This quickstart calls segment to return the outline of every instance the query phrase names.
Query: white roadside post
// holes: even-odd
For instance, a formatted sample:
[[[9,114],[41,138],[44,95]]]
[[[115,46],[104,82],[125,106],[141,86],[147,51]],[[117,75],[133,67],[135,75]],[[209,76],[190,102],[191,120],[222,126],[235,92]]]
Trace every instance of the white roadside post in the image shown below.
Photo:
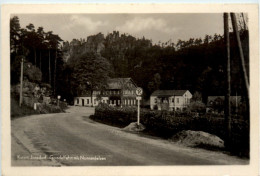
[[[136,87],[136,92],[137,98],[136,96],[137,102],[137,124],[139,127],[140,121],[140,100],[143,98],[141,96],[143,92],[143,89],[139,87],[137,89]]]
[[[58,102],[57,104],[59,107],[59,102],[61,97],[59,94],[57,97],[58,98]]]

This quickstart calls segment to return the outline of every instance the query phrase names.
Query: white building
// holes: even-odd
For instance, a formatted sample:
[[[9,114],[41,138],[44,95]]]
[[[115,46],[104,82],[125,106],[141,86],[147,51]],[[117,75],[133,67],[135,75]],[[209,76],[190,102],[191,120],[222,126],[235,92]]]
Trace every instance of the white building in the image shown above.
[[[183,108],[186,108],[190,103],[191,97],[192,99],[192,94],[187,90],[157,90],[151,94],[150,99],[150,107],[153,111],[153,109],[164,110],[183,110]]]

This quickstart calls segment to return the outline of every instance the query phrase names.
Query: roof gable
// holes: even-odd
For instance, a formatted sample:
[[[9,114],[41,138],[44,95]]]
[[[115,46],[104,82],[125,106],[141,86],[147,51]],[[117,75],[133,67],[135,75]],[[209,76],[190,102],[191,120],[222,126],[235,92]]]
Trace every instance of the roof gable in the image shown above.
[[[153,92],[151,96],[182,96],[189,90],[157,90]]]
[[[130,89],[135,88],[137,87],[133,80],[130,78],[112,78],[108,80],[108,89]]]

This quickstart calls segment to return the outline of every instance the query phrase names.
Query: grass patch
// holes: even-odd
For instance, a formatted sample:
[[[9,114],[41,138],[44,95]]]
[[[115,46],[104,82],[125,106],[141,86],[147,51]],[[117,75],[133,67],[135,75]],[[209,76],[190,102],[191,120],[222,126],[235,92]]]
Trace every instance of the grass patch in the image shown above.
[[[19,103],[16,99],[15,101],[15,98],[11,98],[11,119],[12,119],[25,116],[37,114],[41,114],[40,113],[32,108],[22,104],[22,105],[20,108]]]
[[[17,98],[11,97],[11,119],[15,119],[16,118],[21,117],[38,114],[58,113],[65,112],[65,109],[68,107],[64,105],[60,106],[58,106],[46,104],[40,104],[37,108],[37,110],[35,110],[31,107],[24,104],[23,103],[21,107],[20,108],[19,103],[16,99]]]

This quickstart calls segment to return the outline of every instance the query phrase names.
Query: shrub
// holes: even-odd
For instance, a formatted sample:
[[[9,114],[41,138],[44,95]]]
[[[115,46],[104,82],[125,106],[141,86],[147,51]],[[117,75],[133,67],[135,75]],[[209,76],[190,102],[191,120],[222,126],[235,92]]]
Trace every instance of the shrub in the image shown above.
[[[53,113],[58,113],[63,112],[63,109],[62,109],[58,106],[51,105],[43,103],[42,104],[38,104],[37,109],[38,112],[42,114]]]
[[[193,101],[195,102],[191,102],[188,107],[188,110],[192,112],[205,112],[206,111],[206,107],[204,103],[200,101]]]

